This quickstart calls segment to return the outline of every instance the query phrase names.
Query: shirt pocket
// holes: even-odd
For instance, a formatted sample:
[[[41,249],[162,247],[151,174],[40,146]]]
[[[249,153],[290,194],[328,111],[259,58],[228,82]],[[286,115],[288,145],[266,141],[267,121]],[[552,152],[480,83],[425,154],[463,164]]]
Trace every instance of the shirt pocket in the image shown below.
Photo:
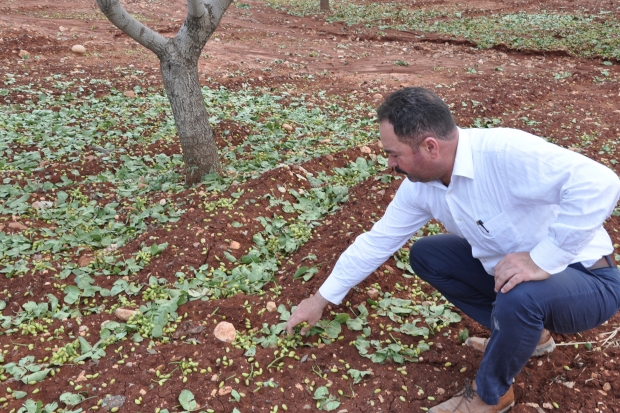
[[[522,242],[522,238],[506,214],[503,212],[478,225],[481,242],[487,249],[505,254],[516,252],[516,250]]]

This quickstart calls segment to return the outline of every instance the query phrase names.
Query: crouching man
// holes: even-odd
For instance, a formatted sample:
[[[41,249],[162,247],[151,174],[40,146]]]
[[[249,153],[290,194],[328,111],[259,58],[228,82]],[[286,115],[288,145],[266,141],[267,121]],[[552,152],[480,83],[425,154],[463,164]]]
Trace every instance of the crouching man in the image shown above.
[[[457,412],[506,412],[514,405],[513,380],[531,356],[552,352],[555,345],[549,332],[572,334],[596,327],[614,315],[620,307],[620,272],[612,260],[614,246],[603,226],[619,200],[620,181],[614,172],[597,162],[522,131],[504,128],[488,129],[461,129],[456,126],[448,107],[438,96],[423,88],[405,88],[390,95],[377,110],[381,143],[388,157],[388,166],[407,176],[382,217],[369,232],[363,234],[342,254],[332,272],[316,294],[300,303],[286,325],[290,335],[295,326],[303,322],[313,325],[321,318],[323,309],[329,302],[339,304],[351,288],[361,282],[406,242],[412,235],[432,218],[441,222],[449,233],[424,238],[415,242],[410,253],[411,266],[417,275],[435,288],[463,312],[490,330],[490,339],[471,338],[467,343],[485,352],[474,382],[451,399],[431,409],[430,413]]]

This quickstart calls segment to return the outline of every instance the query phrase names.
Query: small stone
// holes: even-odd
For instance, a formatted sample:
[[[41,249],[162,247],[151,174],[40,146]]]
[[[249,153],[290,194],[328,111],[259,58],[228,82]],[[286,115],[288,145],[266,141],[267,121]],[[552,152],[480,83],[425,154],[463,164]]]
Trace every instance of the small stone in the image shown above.
[[[334,161],[335,157],[330,154],[328,154],[327,156],[326,154],[326,159],[329,161]]]
[[[611,386],[610,383],[605,383],[603,386],[603,391],[607,392],[611,390]]]
[[[94,261],[94,257],[91,255],[83,255],[85,256],[81,256],[78,261],[78,265],[83,268],[84,267],[88,266],[90,263]]]
[[[145,389],[141,389],[139,392],[139,394],[143,396],[147,394],[147,391]]]
[[[293,126],[290,125],[285,123],[285,124],[282,125],[282,128],[288,131],[292,131],[294,130]]]
[[[218,378],[218,375],[217,374],[213,374],[211,378],[212,383],[213,382],[216,382]]]
[[[28,52],[24,50],[20,50],[19,53],[20,58],[25,59],[29,58],[30,55],[29,52]]]
[[[376,115],[374,112],[368,112],[367,116],[372,118],[373,117]]]
[[[259,81],[263,81],[263,77],[261,76],[259,76],[258,79]]]
[[[284,193],[286,192],[286,188],[281,186],[279,186],[278,189],[279,192]]]
[[[370,299],[375,300],[377,300],[379,296],[379,291],[375,288],[370,288],[367,292],[368,295]]]
[[[215,337],[221,341],[225,342],[230,343],[234,341],[236,337],[236,332],[235,328],[231,323],[227,322],[221,322],[214,328],[214,333]]]
[[[32,203],[32,207],[35,209],[40,210],[49,208],[53,206],[53,203],[49,201],[37,201]]]
[[[160,205],[162,206],[166,205],[167,202],[166,199],[161,199],[159,202]]]
[[[372,152],[370,148],[367,146],[362,146],[360,149],[362,153],[369,154]]]
[[[231,249],[236,250],[240,249],[241,248],[241,244],[239,242],[235,241],[231,241],[230,246]]]
[[[134,92],[130,90],[124,92],[124,96],[128,98],[134,98],[135,96],[135,92]]]
[[[221,388],[218,390],[218,395],[220,396],[224,396],[230,394],[232,391],[232,387],[230,386],[226,386]]]
[[[71,51],[76,54],[82,55],[86,53],[86,50],[84,46],[79,44],[77,45],[72,46]]]
[[[85,377],[86,373],[85,371],[81,371],[77,378],[73,381],[78,383],[84,381],[85,381],[88,379]]]
[[[266,306],[267,311],[271,313],[275,311],[276,311],[277,307],[275,303],[276,302],[271,301],[267,303]]]
[[[295,389],[296,387],[299,391],[303,391],[304,390],[303,386],[299,383],[296,383],[295,385]]]
[[[64,32],[68,30],[68,28],[61,26],[60,26],[58,30],[61,32]]]
[[[554,407],[551,403],[547,402],[545,404],[544,402],[542,406],[544,409],[553,410],[554,408]]]
[[[8,228],[16,230],[25,230],[29,228],[23,224],[19,222],[11,222],[8,224]]]
[[[115,316],[120,319],[124,321],[127,321],[133,315],[139,311],[136,310],[135,310],[119,308],[115,310]]]
[[[383,99],[383,95],[378,93],[374,95],[373,94],[373,99],[376,100],[378,100]]]

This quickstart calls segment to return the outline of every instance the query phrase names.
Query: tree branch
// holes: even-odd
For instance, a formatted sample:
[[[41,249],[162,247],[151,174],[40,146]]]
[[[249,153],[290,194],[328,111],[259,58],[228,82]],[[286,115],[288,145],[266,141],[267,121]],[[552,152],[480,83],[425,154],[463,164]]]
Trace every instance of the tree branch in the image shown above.
[[[204,0],[205,6],[209,9],[211,16],[211,21],[215,28],[219,25],[221,19],[228,8],[232,2],[232,0]]]
[[[188,17],[174,39],[174,43],[182,55],[187,59],[197,60],[208,39],[217,28],[225,12],[232,2],[232,0],[188,0]],[[202,15],[198,16],[199,10],[203,11]]]
[[[118,0],[97,0],[97,4],[101,10],[114,25],[130,37],[140,44],[153,52],[160,57],[164,52],[167,39],[163,36],[142,24],[129,14],[123,7]]]
[[[206,9],[203,0],[189,0],[187,1],[188,11],[188,16],[192,18],[200,18],[206,13]]]

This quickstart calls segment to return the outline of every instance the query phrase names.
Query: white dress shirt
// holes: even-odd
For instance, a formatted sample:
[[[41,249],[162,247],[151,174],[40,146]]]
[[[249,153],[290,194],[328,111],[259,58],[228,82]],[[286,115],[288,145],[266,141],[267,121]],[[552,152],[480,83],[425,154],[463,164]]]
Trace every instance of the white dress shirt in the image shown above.
[[[620,195],[620,181],[613,171],[589,158],[547,142],[541,138],[516,129],[495,128],[491,129],[459,129],[459,139],[451,181],[447,187],[440,182],[415,183],[405,179],[383,216],[370,231],[360,235],[340,257],[331,274],[319,290],[321,295],[332,303],[340,303],[349,290],[363,280],[383,263],[433,217],[441,222],[448,232],[465,238],[472,247],[473,256],[479,259],[488,273],[493,276],[495,266],[506,254],[516,252],[529,252],[532,259],[541,269],[551,274],[561,272],[571,263],[582,262],[587,268],[603,256],[613,252],[612,241],[602,225],[612,212]]]

